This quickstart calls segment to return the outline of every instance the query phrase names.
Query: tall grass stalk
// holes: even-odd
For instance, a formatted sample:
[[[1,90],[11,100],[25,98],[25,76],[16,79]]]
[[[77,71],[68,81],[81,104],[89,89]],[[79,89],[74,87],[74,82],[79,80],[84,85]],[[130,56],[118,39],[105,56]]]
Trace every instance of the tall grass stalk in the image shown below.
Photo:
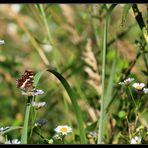
[[[109,9],[108,9],[106,18],[105,22],[104,35],[103,49],[103,53],[102,66],[102,89],[101,104],[101,109],[100,113],[99,128],[98,135],[98,139],[97,143],[100,144],[102,143],[103,133],[103,127],[104,121],[103,123],[104,115],[104,108],[105,92],[105,74],[106,70],[105,72],[106,66],[106,58],[107,42],[107,35],[109,27],[110,18],[112,11],[115,7],[118,4],[112,4]]]
[[[51,45],[54,46],[54,43],[52,38],[50,32],[48,25],[46,14],[44,10],[43,4],[40,4],[38,5],[42,16],[45,27],[46,31],[47,31],[48,39]]]

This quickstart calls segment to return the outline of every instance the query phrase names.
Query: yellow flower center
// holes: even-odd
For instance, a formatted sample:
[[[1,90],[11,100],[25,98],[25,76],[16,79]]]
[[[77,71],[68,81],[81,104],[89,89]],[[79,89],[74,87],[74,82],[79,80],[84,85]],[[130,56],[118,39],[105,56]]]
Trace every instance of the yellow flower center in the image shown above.
[[[67,128],[66,127],[62,127],[61,130],[61,132],[67,132]]]
[[[139,85],[135,87],[137,88],[135,89],[139,89],[139,90],[143,88],[143,87]]]
[[[33,92],[32,91],[28,91],[27,94],[29,96],[33,96]]]

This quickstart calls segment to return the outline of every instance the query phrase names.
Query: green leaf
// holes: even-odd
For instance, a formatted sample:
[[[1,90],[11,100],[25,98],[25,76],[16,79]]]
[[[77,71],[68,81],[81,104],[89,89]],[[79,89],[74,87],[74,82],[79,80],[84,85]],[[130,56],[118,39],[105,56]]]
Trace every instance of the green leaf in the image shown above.
[[[83,124],[84,123],[83,120],[80,108],[78,105],[77,101],[77,97],[76,95],[66,80],[61,74],[52,69],[48,69],[47,71],[51,73],[57,77],[60,82],[61,82],[68,94],[71,100],[76,116],[78,125],[81,142],[82,144],[86,144],[87,143],[85,135],[85,132]]]

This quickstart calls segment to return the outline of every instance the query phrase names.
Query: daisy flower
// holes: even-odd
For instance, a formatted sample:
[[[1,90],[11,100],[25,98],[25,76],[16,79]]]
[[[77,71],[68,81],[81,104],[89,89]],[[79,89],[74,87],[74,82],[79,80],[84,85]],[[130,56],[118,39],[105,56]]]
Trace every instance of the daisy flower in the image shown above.
[[[57,126],[54,130],[55,132],[60,133],[63,135],[67,135],[68,133],[72,132],[72,128],[66,125],[61,125]]]
[[[123,82],[119,82],[120,85],[127,85],[131,83],[133,80],[134,82],[134,78],[129,78],[125,79]]]
[[[142,141],[141,137],[137,136],[135,136],[135,137],[131,139],[130,144],[141,144],[141,139]]]
[[[30,91],[26,92],[22,91],[22,95],[30,96],[34,96],[39,95],[44,93],[44,91],[43,90],[35,89],[34,91]]]
[[[21,143],[18,139],[14,139],[11,141],[9,140],[4,143],[6,144],[21,144]]]
[[[132,86],[134,87],[136,91],[142,91],[145,86],[145,84],[143,83],[134,83]]]

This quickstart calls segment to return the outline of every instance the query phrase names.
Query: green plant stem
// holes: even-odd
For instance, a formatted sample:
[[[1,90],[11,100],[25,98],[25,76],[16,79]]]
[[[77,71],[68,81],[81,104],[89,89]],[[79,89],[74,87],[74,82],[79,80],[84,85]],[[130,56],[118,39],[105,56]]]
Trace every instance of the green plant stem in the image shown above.
[[[129,86],[128,87],[129,91],[132,99],[136,108],[137,111],[137,106],[133,96],[131,90]]]
[[[44,137],[38,132],[36,127],[33,129],[34,133],[35,133],[40,136],[40,138],[44,140],[44,142],[48,143],[49,141],[50,140]]]
[[[28,128],[28,124],[30,111],[31,105],[32,96],[28,96],[27,104],[26,109],[25,117],[23,130],[21,138],[21,144],[27,144],[27,140]]]
[[[41,12],[44,23],[45,27],[47,31],[48,37],[49,40],[51,45],[54,46],[53,39],[52,39],[48,25],[47,19],[46,16],[44,9],[43,4],[39,4],[39,5]]]
[[[102,69],[102,89],[101,104],[101,109],[100,113],[99,128],[98,135],[98,139],[97,143],[100,144],[102,143],[103,131],[103,127],[104,121],[103,123],[104,113],[104,102],[105,98],[104,100],[105,92],[105,74],[106,70],[105,72],[106,66],[106,58],[107,42],[107,36],[109,25],[111,13],[113,9],[114,9],[117,4],[112,4],[108,11],[107,12],[106,20],[105,22],[104,35],[103,50],[103,54]]]

